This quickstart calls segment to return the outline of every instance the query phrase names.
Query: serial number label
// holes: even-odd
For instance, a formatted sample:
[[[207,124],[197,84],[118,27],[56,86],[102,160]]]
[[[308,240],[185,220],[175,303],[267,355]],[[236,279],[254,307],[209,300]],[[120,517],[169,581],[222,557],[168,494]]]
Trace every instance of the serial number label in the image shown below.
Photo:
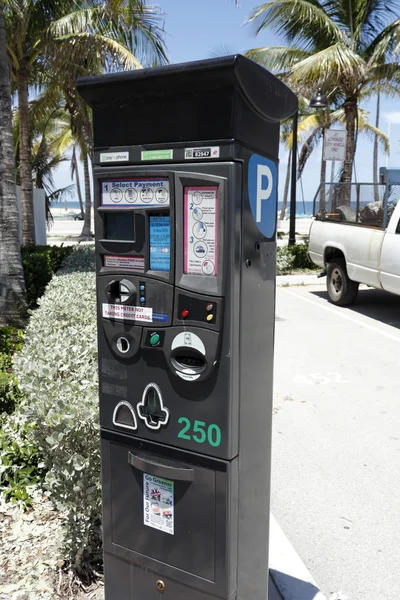
[[[192,159],[213,158],[218,158],[220,155],[220,147],[203,147],[199,148],[185,148],[185,159]]]

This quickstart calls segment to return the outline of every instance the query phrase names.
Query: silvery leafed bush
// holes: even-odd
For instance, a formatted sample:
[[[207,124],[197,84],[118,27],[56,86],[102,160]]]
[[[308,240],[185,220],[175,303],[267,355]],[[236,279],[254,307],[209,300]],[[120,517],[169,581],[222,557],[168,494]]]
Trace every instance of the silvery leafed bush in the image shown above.
[[[99,552],[99,540],[97,536],[100,524],[100,464],[98,410],[94,252],[93,247],[79,247],[67,258],[63,267],[50,282],[43,297],[39,301],[39,308],[33,312],[26,333],[25,344],[15,363],[15,370],[23,397],[18,413],[20,417],[34,424],[32,429],[33,441],[42,454],[47,472],[45,484],[57,509],[65,515],[66,530],[65,543],[68,558],[82,575],[83,562],[94,558],[93,553]]]

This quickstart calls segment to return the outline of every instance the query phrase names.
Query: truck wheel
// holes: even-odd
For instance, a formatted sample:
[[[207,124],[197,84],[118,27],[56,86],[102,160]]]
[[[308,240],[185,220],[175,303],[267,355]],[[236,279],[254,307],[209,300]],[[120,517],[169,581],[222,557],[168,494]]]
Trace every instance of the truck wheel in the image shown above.
[[[348,276],[344,260],[337,259],[336,261],[328,264],[327,273],[327,289],[329,300],[330,302],[339,306],[344,306],[351,305],[356,299],[358,292],[359,283],[350,280]]]

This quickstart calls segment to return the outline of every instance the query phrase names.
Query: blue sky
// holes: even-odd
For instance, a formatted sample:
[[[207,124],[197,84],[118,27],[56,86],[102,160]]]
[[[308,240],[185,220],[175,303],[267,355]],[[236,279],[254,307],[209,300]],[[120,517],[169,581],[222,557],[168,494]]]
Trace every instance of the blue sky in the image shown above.
[[[160,0],[158,2],[165,14],[166,39],[169,59],[173,63],[183,62],[209,58],[216,54],[244,52],[251,48],[268,45],[284,45],[284,42],[271,32],[264,32],[255,38],[249,25],[243,25],[250,12],[259,2],[255,0],[241,0],[239,7],[235,7],[235,0]],[[391,122],[391,154],[388,165],[400,167],[400,102],[387,99],[383,99],[381,107],[382,115],[380,128],[387,134],[389,119]],[[368,182],[372,180],[372,158],[373,142],[361,135],[358,144],[356,167],[357,181]],[[321,148],[316,148],[309,160],[303,176],[304,200],[311,201],[318,188],[321,153]],[[281,147],[280,160],[280,185],[279,200],[282,195],[288,157],[285,149]],[[68,164],[63,164],[56,175],[56,182],[59,186],[71,184]],[[375,123],[375,99],[362,106],[370,111],[370,123]],[[299,184],[297,194],[298,203],[302,201],[301,187]],[[386,165],[386,156],[380,155],[380,166]],[[330,164],[328,164],[328,175],[330,172]]]

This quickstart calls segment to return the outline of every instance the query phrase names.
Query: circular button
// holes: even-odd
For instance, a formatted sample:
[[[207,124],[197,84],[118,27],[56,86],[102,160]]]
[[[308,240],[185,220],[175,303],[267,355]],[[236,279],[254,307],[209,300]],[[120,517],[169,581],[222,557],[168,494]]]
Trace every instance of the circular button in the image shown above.
[[[211,311],[213,308],[213,303],[208,303],[206,306],[206,310],[209,311]]]
[[[143,296],[141,297],[140,298],[140,302],[145,302],[145,297]]]
[[[151,345],[155,345],[159,343],[160,339],[160,335],[156,333],[155,333],[151,335],[150,339],[150,343]]]
[[[214,317],[214,316],[213,314],[209,314],[209,316],[208,314],[206,318],[207,320],[208,321],[212,321]]]
[[[186,318],[189,314],[189,311],[187,309],[183,309],[185,310],[182,310],[181,314],[182,318]]]
[[[144,291],[145,290],[145,286],[144,285],[140,285],[140,291]]]

